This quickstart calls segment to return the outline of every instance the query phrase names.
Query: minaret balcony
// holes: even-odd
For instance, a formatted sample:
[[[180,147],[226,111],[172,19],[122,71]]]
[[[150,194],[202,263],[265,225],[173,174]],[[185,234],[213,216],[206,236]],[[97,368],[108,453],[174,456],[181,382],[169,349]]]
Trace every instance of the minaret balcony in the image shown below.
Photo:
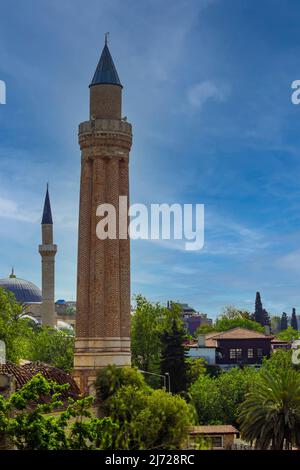
[[[55,255],[57,251],[57,245],[55,244],[46,244],[44,245],[39,245],[39,253],[43,256],[51,256]]]

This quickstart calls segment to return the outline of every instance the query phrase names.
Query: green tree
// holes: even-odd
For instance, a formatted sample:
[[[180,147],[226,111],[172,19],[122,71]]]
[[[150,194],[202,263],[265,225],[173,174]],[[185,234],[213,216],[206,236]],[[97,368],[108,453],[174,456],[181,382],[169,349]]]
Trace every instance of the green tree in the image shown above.
[[[14,363],[18,363],[21,358],[26,358],[28,350],[33,334],[33,332],[30,326],[30,321],[26,318],[24,318],[25,311],[23,306],[18,303],[12,293],[0,288],[0,340],[4,341],[6,348],[6,358]]]
[[[294,340],[299,338],[300,336],[300,332],[296,330],[295,330],[290,326],[283,330],[281,332],[276,335],[278,339],[280,339],[284,341],[288,341],[291,342]]]
[[[279,450],[293,446],[300,446],[300,376],[297,371],[290,369],[280,369],[275,375],[266,370],[261,376],[261,380],[248,394],[244,402],[240,405],[239,412],[239,419],[241,434],[242,438],[250,442],[254,442],[257,449],[268,449]]]
[[[292,310],[291,325],[291,326],[294,330],[298,331],[298,323],[296,314],[296,310],[294,307]]]
[[[247,393],[255,386],[260,379],[258,372],[254,369],[250,367],[246,367],[244,368],[234,368],[229,371],[223,372],[218,376],[216,380],[220,396],[221,397],[222,411],[224,415],[223,420],[224,424],[236,424],[238,416],[238,405],[243,402]]]
[[[217,379],[206,375],[200,375],[196,381],[192,385],[189,390],[190,396],[197,413],[197,422],[202,425],[211,424],[224,424],[224,415],[222,407],[222,398],[220,394],[220,391],[217,385]]]
[[[113,395],[122,387],[131,385],[138,389],[149,390],[149,388],[146,384],[143,375],[137,370],[133,368],[127,367],[118,367],[114,365],[110,365],[98,371],[95,383],[97,398],[100,402],[106,401],[109,397]]]
[[[284,312],[283,312],[281,317],[280,330],[283,331],[287,329],[288,327],[288,318],[286,313]]]
[[[187,372],[187,379],[189,386],[193,384],[198,378],[201,375],[203,375],[207,373],[207,364],[205,360],[201,358],[197,359],[193,358],[187,358],[186,360]]]
[[[262,325],[265,326],[271,326],[271,322],[270,317],[268,313],[264,308],[263,311],[263,321]]]
[[[35,450],[112,449],[113,435],[117,426],[109,417],[102,419],[94,418],[90,410],[93,403],[93,397],[88,397],[75,401],[70,398],[66,408],[63,412],[54,414],[54,412],[63,405],[60,396],[61,392],[66,389],[68,385],[59,385],[52,381],[48,381],[40,374],[38,374],[19,390],[13,393],[7,398],[0,394],[0,435],[5,436],[18,450]],[[49,403],[41,403],[41,397],[49,396]],[[30,406],[35,403],[34,407]]]
[[[264,374],[266,370],[267,371],[275,375],[279,370],[283,370],[295,368],[292,362],[292,351],[288,350],[278,349],[276,352],[272,353],[269,359],[265,358],[264,357],[262,365],[260,369],[260,374]]]
[[[200,376],[190,388],[189,392],[196,410],[199,424],[235,424],[238,416],[237,409],[240,403],[244,401],[246,394],[260,379],[258,372],[251,368],[234,368],[229,371],[223,372],[214,378],[207,375]]]
[[[136,298],[136,307],[131,323],[131,343],[133,364],[144,371],[153,372],[159,371],[160,351],[161,345],[160,336],[164,323],[165,323],[166,309],[158,303],[151,303],[144,297],[139,294]]]
[[[185,332],[182,326],[176,322],[176,318],[173,318],[171,331],[165,330],[161,336],[162,347],[161,360],[161,374],[164,375],[169,374],[170,380],[170,388],[173,393],[178,393],[186,391],[187,385],[187,377],[186,354],[184,346]]]
[[[30,346],[27,358],[33,361],[39,361],[47,363],[56,367],[64,369],[66,372],[70,372],[73,367],[74,343],[74,336],[62,331],[46,326],[42,326],[32,337]]]
[[[234,319],[239,318],[251,319],[251,315],[249,311],[239,309],[232,305],[231,305],[224,307],[221,318],[226,318],[230,320]]]
[[[264,314],[263,309],[260,292],[256,292],[255,307],[254,317],[253,320],[262,325],[264,325]]]
[[[180,449],[186,438],[187,432],[187,427],[191,421],[191,412],[189,407],[185,401],[179,396],[174,396],[163,390],[149,390],[147,391],[131,386],[122,387],[103,404],[102,407],[105,415],[110,417],[118,426],[114,436],[113,444],[113,448],[121,450],[172,449]]]
[[[203,325],[199,327],[198,327],[195,332],[194,335],[196,338],[200,335],[203,334],[207,334],[213,332],[217,331],[216,330],[214,325]]]
[[[280,331],[281,317],[279,316],[272,316],[271,319],[271,331],[275,334],[279,332]]]
[[[264,328],[260,324],[255,321],[246,318],[242,318],[238,317],[236,318],[230,319],[223,317],[216,319],[215,328],[215,330],[220,332],[223,331],[227,331],[233,328],[235,328],[239,327],[257,331],[260,332],[264,332]]]

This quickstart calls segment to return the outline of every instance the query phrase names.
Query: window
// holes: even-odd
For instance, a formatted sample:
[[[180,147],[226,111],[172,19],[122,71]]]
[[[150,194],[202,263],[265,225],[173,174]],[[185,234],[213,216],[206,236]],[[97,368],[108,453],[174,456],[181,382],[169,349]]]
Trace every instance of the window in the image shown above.
[[[230,349],[230,359],[240,359],[242,356],[242,349],[238,349],[240,348],[236,349]]]
[[[223,448],[223,440],[222,436],[216,436],[212,437],[211,441],[213,449],[214,448]]]
[[[248,358],[253,358],[254,356],[254,352],[252,348],[251,348],[249,349],[248,350]]]
[[[257,356],[258,358],[262,358],[263,354],[263,349],[259,348],[257,350]]]

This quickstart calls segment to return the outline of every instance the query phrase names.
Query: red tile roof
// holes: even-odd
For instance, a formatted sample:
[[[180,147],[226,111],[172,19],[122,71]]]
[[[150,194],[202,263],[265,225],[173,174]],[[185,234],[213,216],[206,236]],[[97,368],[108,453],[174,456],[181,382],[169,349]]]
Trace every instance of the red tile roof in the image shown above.
[[[234,426],[230,425],[207,425],[203,426],[190,426],[188,429],[188,433],[191,434],[202,434],[206,435],[211,434],[238,434],[239,432]]]
[[[264,334],[257,331],[239,327],[237,327],[226,331],[220,332],[210,333],[206,335],[206,339],[244,339],[269,338],[273,339],[273,336],[269,336]]]
[[[235,340],[252,339],[268,339],[273,340],[275,336],[271,335],[266,335],[257,331],[240,327],[235,328],[221,332],[215,332],[209,333],[205,335],[205,347],[217,347],[217,341],[220,339],[231,339]],[[194,342],[187,345],[189,347],[198,347],[198,342]]]

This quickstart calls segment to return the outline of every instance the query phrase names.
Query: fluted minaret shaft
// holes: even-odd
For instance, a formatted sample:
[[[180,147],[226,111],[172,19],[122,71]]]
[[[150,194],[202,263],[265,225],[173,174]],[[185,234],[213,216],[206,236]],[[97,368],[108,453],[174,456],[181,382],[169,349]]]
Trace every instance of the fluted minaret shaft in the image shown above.
[[[87,392],[95,377],[97,369],[112,364],[121,366],[130,365],[131,358],[130,349],[130,239],[109,239],[101,240],[97,238],[96,229],[99,218],[96,214],[97,208],[100,204],[107,203],[112,204],[116,211],[118,236],[119,204],[119,196],[129,196],[129,179],[128,170],[129,154],[132,142],[132,131],[131,124],[121,119],[121,107],[122,87],[106,43],[90,87],[90,120],[79,125],[79,142],[81,150],[81,177],[79,223],[77,294],[76,333],[74,369],[74,376],[83,392]],[[128,218],[125,218],[125,233],[128,228]]]

